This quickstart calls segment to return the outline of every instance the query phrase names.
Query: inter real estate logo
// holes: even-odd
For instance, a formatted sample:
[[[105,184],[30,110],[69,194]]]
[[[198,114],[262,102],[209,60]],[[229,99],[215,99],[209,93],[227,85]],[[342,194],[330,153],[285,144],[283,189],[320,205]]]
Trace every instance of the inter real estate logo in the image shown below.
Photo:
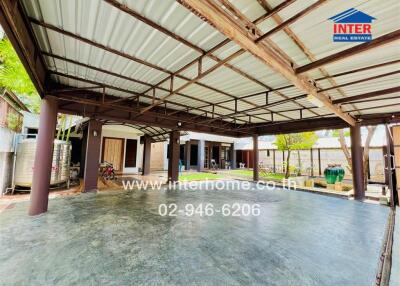
[[[334,21],[333,30],[333,42],[368,42],[372,40],[372,27],[371,22],[377,19],[358,10],[352,8],[330,18],[328,19]]]

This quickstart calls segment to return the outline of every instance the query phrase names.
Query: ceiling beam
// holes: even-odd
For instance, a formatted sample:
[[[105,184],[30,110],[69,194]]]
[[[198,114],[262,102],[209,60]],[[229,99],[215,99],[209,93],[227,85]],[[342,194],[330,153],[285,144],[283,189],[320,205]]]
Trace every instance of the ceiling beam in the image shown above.
[[[335,62],[340,61],[353,56],[370,50],[390,43],[399,39],[400,39],[400,29],[399,29],[370,41],[353,47],[318,60],[295,69],[297,74],[305,73],[306,72],[325,65],[334,63]]]
[[[262,135],[270,135],[294,133],[310,131],[324,130],[335,129],[340,129],[349,127],[344,121],[337,117],[326,117],[324,118],[318,118],[317,120],[314,118],[309,118],[301,120],[285,121],[271,123],[261,124],[255,124],[249,127],[255,129],[257,134]],[[396,123],[400,122],[400,112],[396,113],[372,114],[361,115],[357,116],[357,120],[359,125],[366,126],[390,123]]]
[[[323,4],[329,0],[319,0],[311,5],[305,9],[296,14],[287,20],[282,22],[274,28],[267,32],[263,34],[263,35],[256,39],[256,43],[261,41],[271,36],[286,27],[294,22],[298,19],[306,15],[314,10],[318,8]],[[266,0],[264,6],[267,5]]]
[[[159,105],[162,103],[171,96],[181,91],[185,88],[201,79],[215,70],[219,67],[223,65],[232,58],[244,53],[246,51],[242,50],[240,50],[229,56],[222,61],[221,61],[207,70],[203,72],[196,77],[186,83],[168,94],[155,101],[155,103],[145,108],[141,111],[141,114],[145,112],[146,112],[154,107]]]
[[[75,39],[95,47],[117,55],[133,61],[164,73],[170,74],[171,72],[164,68],[143,60],[136,57],[128,54],[124,52],[117,50],[102,44],[83,37],[79,35],[62,29],[53,25],[31,17],[28,19],[33,23],[37,25],[56,32]]]
[[[2,0],[0,3],[0,23],[22,62],[23,65],[38,92],[42,97],[44,96],[46,75],[47,70],[43,60],[40,55],[40,51],[34,37],[29,25],[26,23],[24,11],[20,1],[6,0]]]
[[[389,88],[388,89],[380,90],[372,92],[362,94],[348,97],[344,98],[337,99],[333,101],[336,104],[340,104],[349,102],[357,100],[369,98],[393,93],[400,92],[400,86],[397,87]]]
[[[66,74],[59,72],[50,70],[48,74],[54,74],[54,75],[72,79],[75,80],[84,82],[89,84],[98,85],[102,85],[102,83],[92,80],[90,80],[72,75]],[[130,90],[106,84],[103,84],[103,86],[88,87],[82,88],[85,90],[90,89],[106,88],[122,92],[129,94],[138,94],[138,93]],[[202,107],[194,107],[186,105],[181,103],[168,101],[166,100],[163,102],[173,105],[179,106],[188,109],[196,110],[204,112],[209,112],[206,110]],[[61,90],[58,89],[54,90],[47,91],[51,94],[64,93],[68,93]],[[206,103],[207,105],[212,104],[207,101],[190,97],[191,98],[200,102]],[[107,103],[117,104],[119,101],[114,98],[114,99]],[[149,99],[153,99],[152,96],[146,94],[141,96]],[[230,111],[234,111],[230,108],[218,105],[218,107],[223,108]],[[74,88],[69,91],[74,92],[79,91],[79,88]],[[184,112],[184,110],[175,110],[171,113],[180,112]],[[102,112],[107,112],[113,109],[109,108]],[[244,120],[238,119],[239,122],[247,122]],[[160,99],[158,97],[154,97],[155,101]],[[219,113],[214,113],[219,116],[223,116]],[[285,117],[288,118],[290,117]]]
[[[268,2],[267,4],[265,0],[258,0],[258,1],[263,8],[268,12],[256,19],[253,23],[257,25],[258,24],[273,16],[291,4],[297,0],[289,0],[285,1],[278,5],[274,8],[273,9],[269,9],[269,7]]]
[[[400,72],[400,70],[396,70],[398,71],[394,71],[378,75],[373,76],[366,78],[361,79],[354,81],[348,82],[338,85],[323,89],[320,89],[319,92],[330,91],[328,90],[338,89],[338,88],[352,85],[356,84],[370,81],[393,75],[399,74]]]
[[[207,56],[217,62],[218,66],[217,68],[224,66],[230,69],[249,80],[254,82],[266,88],[271,89],[270,87],[234,66],[230,64],[226,61],[214,55],[213,54],[217,47],[221,47],[228,43],[224,41],[213,48],[209,51],[205,51],[199,47],[190,42],[160,25],[141,15],[127,6],[122,4],[117,1],[113,0],[104,0],[109,4],[124,12],[150,26],[162,33],[201,53],[201,55],[198,59],[199,75],[201,74],[201,65],[203,57]],[[196,84],[214,91],[228,96],[232,98],[237,98],[230,94],[221,91],[199,82],[195,80],[189,84]],[[180,72],[170,73],[172,74],[166,78],[172,79],[175,75],[188,81],[192,80],[179,75]],[[250,101],[240,99],[245,103],[257,107],[257,105]],[[279,10],[289,5],[292,1],[287,1],[286,5],[282,5]],[[237,53],[237,54],[229,59],[232,60],[237,57],[241,55],[241,53]],[[120,101],[130,100],[136,97],[130,97],[125,99],[121,99]],[[288,119],[292,119],[283,114],[279,114]],[[274,43],[270,42],[271,45],[275,47],[276,46]],[[165,80],[156,85],[157,86],[165,81]],[[188,66],[192,66],[192,63],[189,63]],[[283,96],[282,94],[278,93],[278,95]],[[148,90],[144,92],[145,94]],[[222,65],[220,64],[222,61]]]
[[[308,59],[312,62],[317,60],[315,56],[311,51],[305,44],[296,34],[290,27],[289,25],[284,25],[285,22],[287,24],[290,19],[296,19],[296,16],[295,16],[286,21],[285,21],[277,14],[272,17],[278,26],[284,26],[283,30],[293,42],[304,54]],[[320,67],[319,70],[324,77],[328,80],[332,87],[338,85],[334,79],[330,75],[323,67]],[[304,16],[324,3],[317,2],[313,5],[309,6],[307,12],[302,14],[301,13],[297,14],[297,17]],[[264,9],[268,12],[272,9],[266,0],[262,0],[264,1],[264,6],[263,4]],[[342,95],[343,98],[347,96],[342,88],[337,88],[337,92]],[[323,88],[317,84],[316,86],[321,90]],[[269,33],[274,32],[271,30]],[[266,35],[268,34],[263,34]]]
[[[198,132],[208,133],[234,137],[245,136],[243,137],[251,136],[251,134],[244,133],[226,128],[221,128],[198,125],[187,125],[191,127],[180,129],[176,127],[176,121],[170,120],[164,120],[162,124],[154,119],[149,119],[146,116],[145,119],[131,119],[123,112],[115,110],[110,114],[103,114],[87,108],[85,111],[82,108],[82,104],[76,104],[70,107],[64,108],[59,110],[60,113],[77,115],[86,117],[90,117],[99,119],[108,120],[133,124],[141,124],[150,125],[167,128],[173,130],[193,131]],[[59,99],[62,101],[65,99]]]
[[[61,101],[76,103],[65,110],[86,117],[91,116],[102,119],[113,120],[120,122],[139,124],[159,127],[163,128],[189,130],[192,131],[214,133],[232,136],[237,136],[240,134],[252,135],[245,130],[234,130],[233,125],[229,126],[223,126],[218,123],[210,125],[197,122],[192,120],[192,116],[183,116],[175,117],[156,112],[149,112],[139,117],[133,118],[128,114],[132,113],[136,115],[140,112],[137,108],[120,105],[112,105],[113,111],[109,114],[104,114],[101,109],[111,107],[109,105],[93,99],[87,99],[76,96],[59,94],[55,95],[47,95],[47,96],[56,98]],[[181,123],[181,127],[177,126],[179,121]],[[93,109],[97,107],[97,110]]]
[[[245,29],[246,33],[251,33],[255,37],[262,36],[262,31],[254,24],[257,20],[250,22],[243,13],[234,6],[227,0],[218,0],[223,6],[225,10],[229,11],[235,18],[235,22],[241,25],[242,29]],[[282,60],[288,64],[292,64],[292,59],[281,49],[272,41],[266,38],[263,44],[268,45],[280,58]],[[261,82],[257,81],[258,84],[267,89],[267,92],[273,92],[284,99],[288,99],[290,98],[276,89],[274,89],[265,84]],[[276,112],[281,116],[285,117],[289,119],[289,120],[294,118],[288,118],[286,114],[283,112]],[[305,106],[298,102],[293,101],[294,104],[299,106],[303,108]],[[261,105],[263,109],[271,113],[271,112],[265,105]],[[241,96],[240,99],[246,102],[252,102]],[[316,115],[318,115],[317,111],[312,110],[311,112]],[[268,3],[264,0],[264,6]],[[276,14],[271,16],[276,18]],[[258,106],[252,105],[256,108]],[[236,98],[232,99],[236,101]],[[281,28],[285,29],[284,27]]]
[[[107,70],[91,65],[85,64],[68,58],[62,57],[57,55],[42,51],[43,55],[57,59],[63,61],[90,69],[103,73],[120,78],[126,80],[137,83],[147,86],[152,86],[151,84],[129,77]],[[233,111],[233,109],[216,103],[212,103],[197,97],[191,96],[181,93],[176,93],[177,95],[203,103],[207,106],[214,105],[221,108],[229,111]],[[161,86],[159,87],[154,87],[153,92],[155,88],[158,89],[169,92],[170,90]],[[202,110],[195,107],[190,107],[192,110]],[[148,99],[150,97],[146,94],[140,94]],[[116,102],[121,101],[119,98]],[[158,99],[156,96],[154,99]],[[179,112],[183,112],[180,109]],[[184,107],[188,107],[190,106],[186,106]],[[240,121],[244,122],[243,120]]]
[[[261,60],[270,67],[283,76],[301,90],[310,96],[317,99],[324,104],[325,107],[351,125],[355,125],[355,120],[351,116],[344,112],[338,107],[332,104],[331,100],[324,93],[318,93],[317,88],[305,77],[298,76],[291,66],[281,61],[274,51],[267,46],[260,43],[256,44],[254,39],[250,38],[247,32],[242,30],[236,23],[235,20],[222,12],[213,3],[202,0],[180,0],[185,3],[185,5],[204,17],[216,27],[222,33]]]
[[[400,60],[393,60],[395,61],[384,62],[384,63],[368,66],[361,68],[335,74],[331,75],[324,76],[316,79],[314,80],[317,81],[328,80],[332,78],[348,75],[359,72],[369,70],[386,66],[400,63]],[[280,87],[268,91],[268,90],[260,92],[249,94],[241,97],[241,99],[246,99],[257,96],[264,95],[268,92],[277,91],[278,91],[294,87],[294,85],[288,85]],[[226,100],[220,101],[215,104],[222,104],[234,101],[236,99],[228,99]],[[200,107],[203,108],[208,106],[210,105],[204,105]],[[353,84],[354,84],[354,82],[352,83],[346,83],[346,85]],[[297,98],[293,98],[294,101]]]
[[[141,21],[155,29],[173,38],[179,42],[193,49],[202,54],[206,53],[205,52],[204,50],[180,36],[175,33],[172,32],[158,24],[154,22],[143,16],[127,6],[115,0],[103,0],[106,2],[116,8],[128,14]]]

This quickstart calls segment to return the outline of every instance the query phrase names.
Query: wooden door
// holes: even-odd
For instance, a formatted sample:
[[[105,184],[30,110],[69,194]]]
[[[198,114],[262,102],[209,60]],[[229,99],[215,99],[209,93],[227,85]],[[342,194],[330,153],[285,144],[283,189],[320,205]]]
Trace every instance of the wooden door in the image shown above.
[[[395,158],[394,158],[396,177],[397,185],[397,189],[400,190],[400,126],[393,126],[392,129],[393,136],[394,154]]]
[[[103,144],[102,161],[105,161],[113,164],[115,171],[117,171],[121,172],[123,168],[123,163],[124,143],[124,139],[118,138],[112,138],[104,137],[103,140]]]

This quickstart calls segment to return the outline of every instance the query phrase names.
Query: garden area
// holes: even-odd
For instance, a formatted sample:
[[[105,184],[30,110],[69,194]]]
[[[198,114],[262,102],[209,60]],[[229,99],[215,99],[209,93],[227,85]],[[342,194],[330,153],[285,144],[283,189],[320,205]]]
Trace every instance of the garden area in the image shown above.
[[[206,172],[184,172],[179,175],[179,181],[193,181],[210,180],[214,180],[222,178],[222,176],[218,174]]]

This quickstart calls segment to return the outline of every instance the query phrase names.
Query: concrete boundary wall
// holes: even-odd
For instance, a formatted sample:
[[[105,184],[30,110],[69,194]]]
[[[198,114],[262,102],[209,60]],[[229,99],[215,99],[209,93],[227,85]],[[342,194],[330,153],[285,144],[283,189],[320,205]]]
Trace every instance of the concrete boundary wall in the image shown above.
[[[312,169],[313,171],[313,176],[320,176],[320,168],[322,175],[325,168],[330,164],[341,164],[341,166],[345,168],[346,174],[344,178],[351,179],[351,173],[347,167],[348,164],[343,152],[341,149],[331,148],[333,149],[324,149],[300,150],[301,173],[305,175],[310,175]],[[382,147],[372,147],[369,152],[370,172],[370,179],[377,182],[385,182],[384,163],[384,155]],[[287,152],[283,152],[278,150],[260,150],[260,161],[267,167],[272,169],[274,164],[273,159],[273,152],[275,152],[275,168],[278,173],[282,171],[282,166],[287,157]],[[298,151],[292,151],[290,157],[290,166],[298,168]],[[311,155],[313,160],[313,164],[311,164]],[[320,160],[320,166],[318,165]]]
[[[7,128],[0,127],[0,136],[1,140],[0,141],[0,193],[4,193],[6,188],[11,186],[11,182],[13,162],[13,144],[14,136],[16,133]]]

